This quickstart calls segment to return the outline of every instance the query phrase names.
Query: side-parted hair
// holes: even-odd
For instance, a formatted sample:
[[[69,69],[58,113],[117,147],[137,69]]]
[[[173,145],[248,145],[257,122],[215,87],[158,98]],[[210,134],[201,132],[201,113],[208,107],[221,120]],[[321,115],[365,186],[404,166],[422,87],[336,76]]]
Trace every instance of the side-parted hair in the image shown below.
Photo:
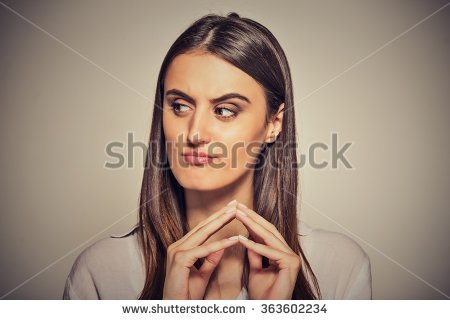
[[[170,48],[163,61],[158,78],[148,147],[140,197],[139,225],[138,234],[139,244],[145,263],[146,281],[138,299],[162,299],[165,276],[167,247],[182,238],[188,231],[183,187],[178,183],[168,165],[165,136],[162,129],[164,81],[168,67],[176,56],[192,51],[200,51],[213,54],[227,61],[249,75],[263,87],[265,93],[267,109],[265,127],[269,120],[278,110],[280,104],[285,103],[282,129],[276,141],[262,149],[257,169],[254,173],[254,211],[274,225],[284,238],[291,249],[302,258],[302,267],[298,275],[291,299],[321,299],[318,282],[305,256],[299,241],[297,214],[298,171],[296,149],[278,146],[296,145],[296,132],[292,83],[288,61],[279,43],[270,31],[260,24],[250,19],[241,17],[234,12],[224,16],[209,14],[204,16],[189,26],[176,40]],[[245,258],[243,277],[244,287],[248,287],[249,260]],[[163,168],[155,164],[164,164]]]

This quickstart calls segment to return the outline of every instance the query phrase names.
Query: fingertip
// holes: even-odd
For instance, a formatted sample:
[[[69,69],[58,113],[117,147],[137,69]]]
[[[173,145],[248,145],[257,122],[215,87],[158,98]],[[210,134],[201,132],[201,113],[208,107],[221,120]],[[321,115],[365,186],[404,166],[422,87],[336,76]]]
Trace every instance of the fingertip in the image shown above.
[[[238,235],[238,239],[241,241],[245,241],[245,242],[249,241],[249,239],[242,235]]]
[[[248,208],[245,204],[241,203],[238,203],[237,206],[242,209],[248,209]]]
[[[230,207],[232,208],[228,208],[225,212],[226,215],[231,215],[236,212],[236,208],[234,207]]]

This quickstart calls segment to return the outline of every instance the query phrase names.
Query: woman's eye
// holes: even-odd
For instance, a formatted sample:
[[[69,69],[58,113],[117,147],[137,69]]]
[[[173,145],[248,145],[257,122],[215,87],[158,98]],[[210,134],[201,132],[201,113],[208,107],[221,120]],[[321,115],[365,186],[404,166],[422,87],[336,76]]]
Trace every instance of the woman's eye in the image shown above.
[[[233,118],[237,116],[237,112],[229,109],[230,108],[219,107],[214,110],[214,111],[220,118],[224,119],[228,119]],[[181,103],[173,102],[171,104],[170,102],[170,107],[173,111],[174,113],[179,114],[185,113],[189,111],[190,107]]]
[[[185,108],[189,109],[189,107],[185,105],[179,103],[173,102],[170,105],[170,106],[176,114],[177,113],[182,113],[186,112],[186,110],[184,111],[179,110],[184,107],[187,107]]]
[[[237,112],[231,110],[227,108],[220,108],[220,107],[215,109],[216,112],[219,111],[219,117],[224,118],[232,118],[237,116]]]

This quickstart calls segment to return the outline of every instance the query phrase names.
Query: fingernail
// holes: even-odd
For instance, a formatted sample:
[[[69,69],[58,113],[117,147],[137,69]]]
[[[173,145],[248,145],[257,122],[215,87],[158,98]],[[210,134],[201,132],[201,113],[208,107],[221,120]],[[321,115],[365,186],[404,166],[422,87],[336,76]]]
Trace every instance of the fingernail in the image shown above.
[[[236,202],[237,204],[237,200],[234,200],[230,201],[227,205],[227,206],[234,205],[235,205]]]
[[[233,240],[238,240],[239,238],[239,236],[237,235],[235,236],[229,237],[228,240],[235,241]]]
[[[225,214],[231,214],[235,212],[236,208],[232,207],[234,208],[231,208],[227,210],[226,210]]]
[[[241,240],[248,241],[248,238],[245,237],[241,235],[238,235],[238,238]]]
[[[238,206],[245,209],[246,208],[248,208],[245,204],[241,203],[238,203]]]
[[[243,217],[246,217],[248,215],[242,211],[238,209],[236,210],[237,214],[238,214]]]

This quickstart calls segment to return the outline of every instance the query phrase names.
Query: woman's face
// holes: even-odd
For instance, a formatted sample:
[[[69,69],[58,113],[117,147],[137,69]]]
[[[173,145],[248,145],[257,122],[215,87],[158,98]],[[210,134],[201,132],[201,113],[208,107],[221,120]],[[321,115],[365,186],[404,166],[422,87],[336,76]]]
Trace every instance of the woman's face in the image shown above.
[[[167,153],[172,171],[178,182],[186,189],[209,191],[227,186],[251,172],[251,164],[255,163],[262,144],[270,134],[271,126],[264,126],[266,114],[266,103],[263,88],[250,76],[231,64],[216,56],[208,53],[192,52],[176,56],[168,68],[164,83],[163,116],[163,128],[166,140]],[[209,158],[183,155],[190,152],[202,152],[215,157]]]

